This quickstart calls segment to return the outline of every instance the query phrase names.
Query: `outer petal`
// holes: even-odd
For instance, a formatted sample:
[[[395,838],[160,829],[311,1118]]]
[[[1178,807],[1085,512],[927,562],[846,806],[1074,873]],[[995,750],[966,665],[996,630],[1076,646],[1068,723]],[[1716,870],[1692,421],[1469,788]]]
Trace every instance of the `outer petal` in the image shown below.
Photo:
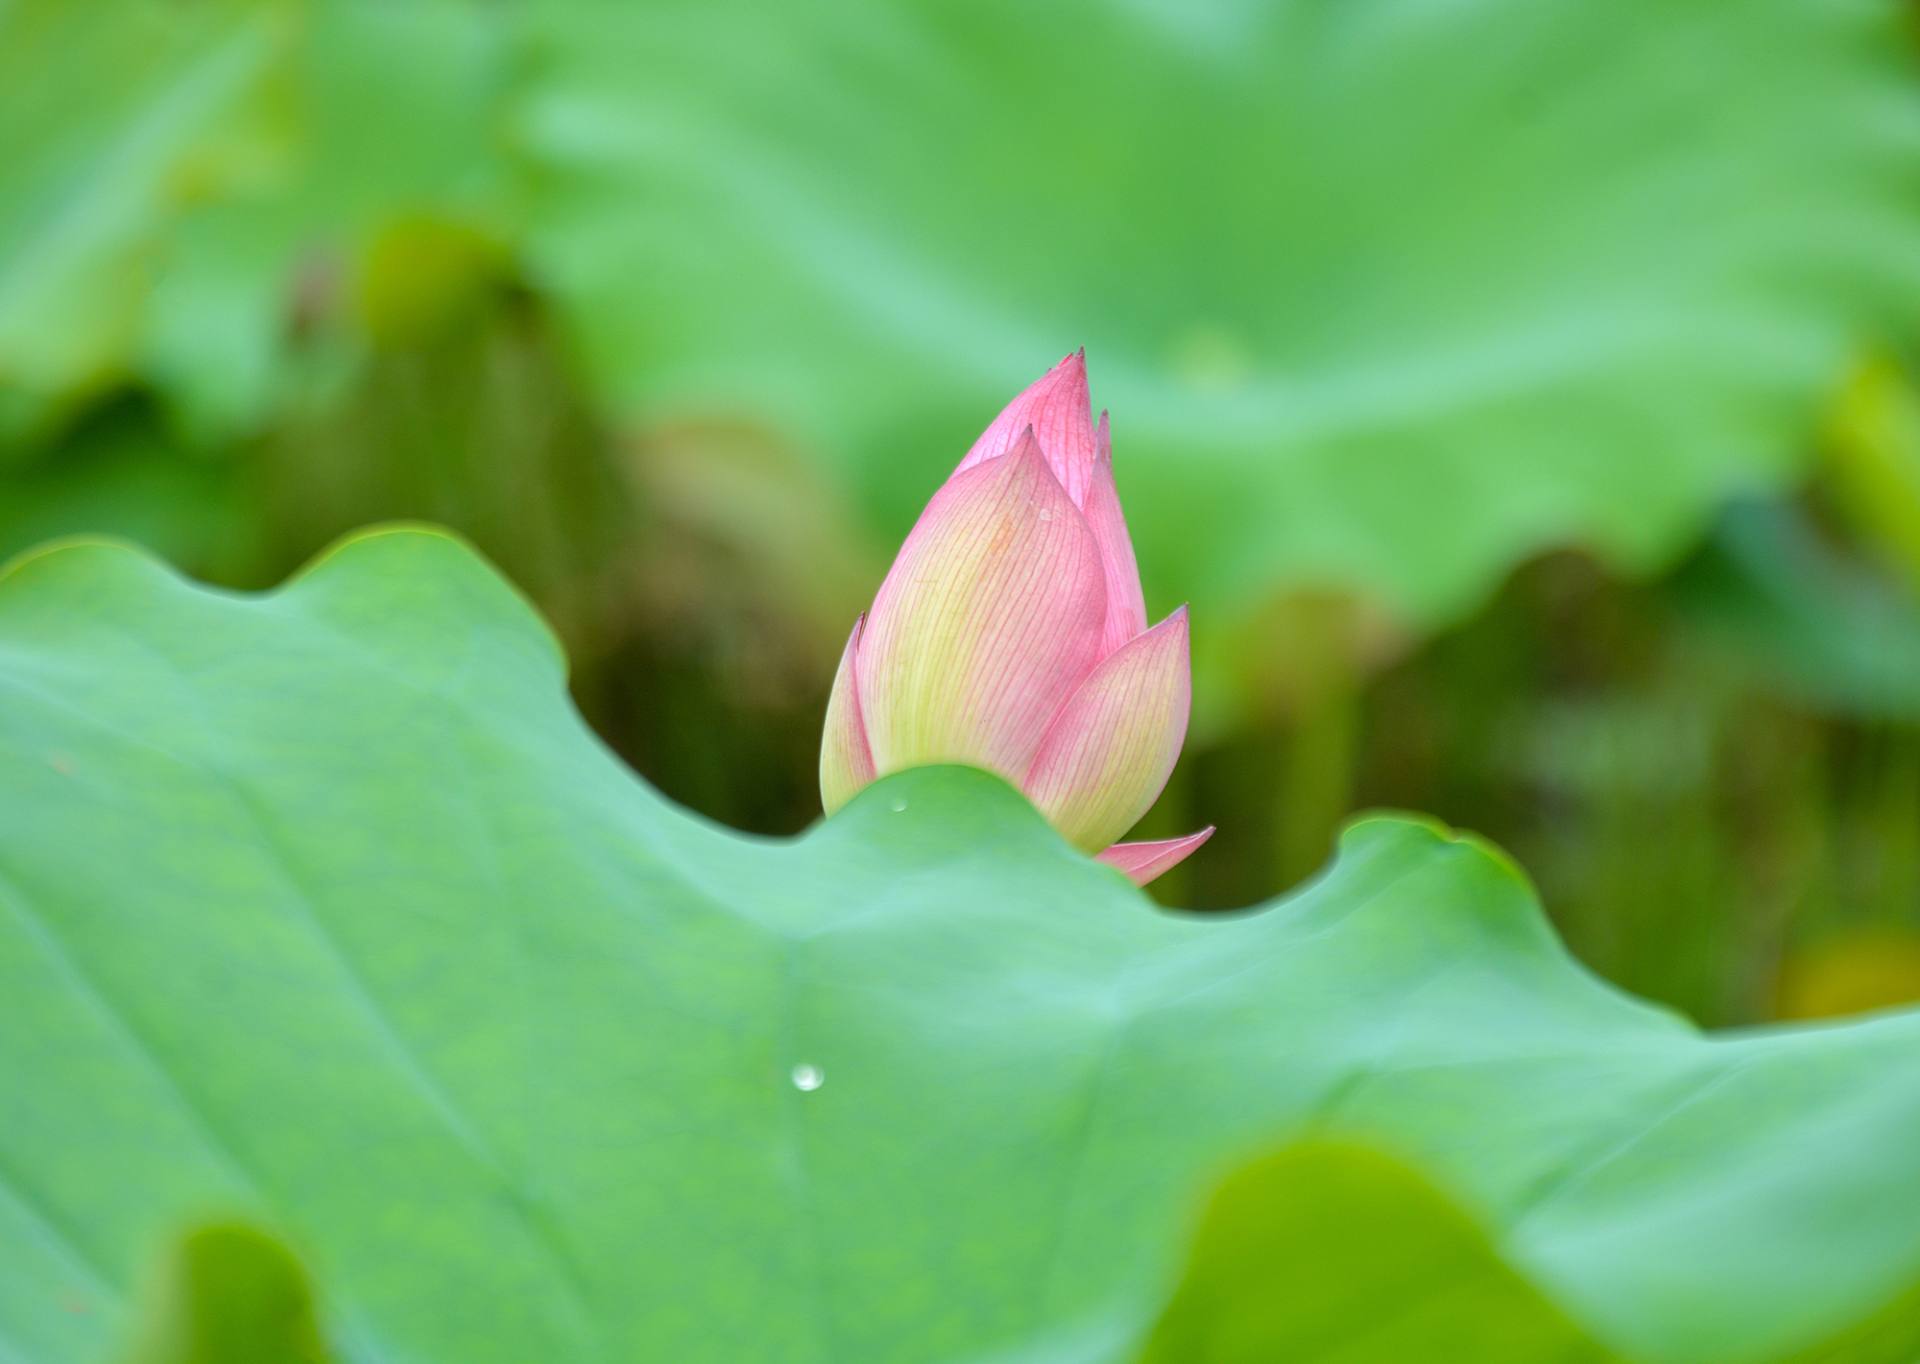
[[[1031,799],[1066,838],[1089,852],[1103,849],[1140,819],[1160,794],[1184,744],[1191,698],[1187,613],[1184,607],[1101,662],[1051,724],[1022,786]]]
[[[1181,838],[1157,841],[1116,844],[1097,854],[1097,860],[1117,868],[1139,885],[1145,885],[1183,860],[1207,841],[1215,830],[1213,825],[1198,832]]]
[[[1146,629],[1147,622],[1143,594],[1136,561],[1114,479],[1106,413],[1102,413],[1096,435],[1097,455],[1083,509],[1101,551],[1107,590],[1107,613],[1103,633],[1103,652],[1112,653]]]
[[[1106,591],[1098,546],[1084,518],[1053,475],[1030,431],[1007,454],[956,475],[936,495],[905,543],[877,596],[859,647],[860,697],[875,770],[882,774],[917,764],[950,761],[976,764],[1017,782],[1026,772],[1050,721],[1099,660]]]
[[[1010,451],[1030,426],[1048,463],[1075,506],[1084,506],[1097,451],[1083,349],[1068,356],[1013,400],[978,439],[955,471],[956,475]]]
[[[827,706],[820,762],[820,780],[823,809],[830,815],[872,780],[876,775],[862,715],[857,659],[866,616],[857,619],[842,655]]]

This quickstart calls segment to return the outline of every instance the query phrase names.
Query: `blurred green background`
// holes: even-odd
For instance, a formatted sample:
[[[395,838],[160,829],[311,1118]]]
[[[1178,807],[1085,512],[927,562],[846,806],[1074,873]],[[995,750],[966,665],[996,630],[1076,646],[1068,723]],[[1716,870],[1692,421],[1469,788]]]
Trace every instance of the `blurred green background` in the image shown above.
[[[1085,344],[1154,613],[1193,603],[1198,701],[1190,748],[1146,834],[1219,824],[1213,844],[1154,888],[1172,904],[1241,906],[1311,873],[1349,812],[1380,804],[1427,810],[1503,843],[1533,875],[1577,954],[1613,979],[1711,1023],[1841,1012],[1920,996],[1920,110],[1912,9],[1888,0],[1187,0],[599,4],[586,0],[0,0],[0,554],[69,532],[112,532],[144,542],[195,576],[241,587],[270,586],[348,528],[420,517],[462,530],[527,590],[566,640],[579,704],[604,738],[667,794],[734,827],[785,834],[815,819],[818,720],[839,646],[921,504],[1003,402],[1070,348]]]

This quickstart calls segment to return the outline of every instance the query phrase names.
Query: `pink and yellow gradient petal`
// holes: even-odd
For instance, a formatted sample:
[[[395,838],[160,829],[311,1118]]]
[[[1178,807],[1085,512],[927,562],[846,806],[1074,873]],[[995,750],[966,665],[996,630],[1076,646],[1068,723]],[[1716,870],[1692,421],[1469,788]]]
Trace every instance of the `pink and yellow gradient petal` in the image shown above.
[[[1096,457],[1082,510],[1100,548],[1108,596],[1102,643],[1103,653],[1112,653],[1147,629],[1147,620],[1143,593],[1134,552],[1115,483],[1106,414],[1102,414],[1098,428]]]
[[[866,616],[858,617],[843,652],[828,701],[820,762],[820,781],[825,813],[832,814],[877,777],[862,717],[857,656]]]
[[[1052,472],[1030,430],[1006,454],[954,475],[935,496],[909,536],[876,597],[856,653],[862,716],[876,773],[939,762],[971,763],[1018,782],[1029,767],[1050,721],[1099,660],[1107,600],[1100,550],[1084,518]]]
[[[1143,886],[1178,864],[1207,841],[1215,831],[1215,826],[1209,826],[1193,834],[1169,840],[1115,844],[1096,855],[1098,860],[1121,871],[1138,885]]]
[[[1056,716],[1022,785],[1027,795],[1067,839],[1088,852],[1099,852],[1131,828],[1159,797],[1184,743],[1191,701],[1187,613],[1184,606],[1163,622],[1130,641],[1101,662]]]
[[[1092,420],[1084,353],[1076,351],[1007,404],[931,500],[844,650],[828,709],[820,766],[823,805],[830,814],[877,777],[915,765],[951,762],[983,767],[1018,785],[1068,839],[1144,884],[1203,844],[1213,830],[1162,842],[1107,845],[1131,826],[1158,798],[1183,744],[1192,700],[1186,608],[1149,630],[1138,568],[1115,480],[1107,416]]]

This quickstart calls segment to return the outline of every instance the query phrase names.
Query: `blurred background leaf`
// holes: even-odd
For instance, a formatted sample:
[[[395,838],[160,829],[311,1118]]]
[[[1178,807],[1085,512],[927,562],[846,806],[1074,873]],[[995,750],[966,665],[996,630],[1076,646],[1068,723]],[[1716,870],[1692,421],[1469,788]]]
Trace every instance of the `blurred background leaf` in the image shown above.
[[[1329,586],[1379,599],[1415,626],[1457,619],[1526,553],[1574,543],[1633,570],[1668,561],[1729,489],[1777,486],[1802,465],[1821,400],[1866,332],[1906,322],[1920,300],[1913,166],[1920,135],[1896,7],[1787,0],[1555,6],[1271,3],[907,6],[849,0],[805,11],[712,0],[646,7],[547,6],[546,53],[526,102],[524,142],[556,184],[535,202],[530,251],[576,321],[592,371],[628,407],[704,401],[774,413],[823,452],[888,530],[899,532],[996,404],[1074,342],[1089,346],[1150,591],[1161,606],[1198,598],[1224,651],[1278,589]],[[608,230],[612,203],[630,206],[624,230]]]
[[[67,5],[55,0],[23,0],[0,10],[0,124],[11,151],[0,174],[0,374],[7,380],[4,412],[10,432],[43,427],[71,405],[131,375],[154,298],[154,253],[159,231],[195,198],[218,190],[198,173],[202,154],[272,60],[279,38],[270,6],[143,4]]]
[[[837,648],[917,508],[1002,401],[1071,346],[1088,345],[1153,606],[1193,602],[1198,700],[1193,750],[1144,834],[1218,822],[1222,834],[1156,891],[1188,905],[1244,905],[1311,871],[1348,812],[1378,802],[1435,810],[1518,848],[1590,962],[1711,1022],[1770,1013],[1795,952],[1860,927],[1920,932],[1920,725],[1907,698],[1920,622],[1920,412],[1911,379],[1920,286],[1920,102],[1904,7],[1893,0],[1581,0],[1577,3],[1080,0],[1067,4],[557,0],[12,0],[0,16],[0,482],[0,554],[70,531],[122,533],[219,582],[270,583],[350,526],[400,516],[456,525],[529,589],[569,644],[580,703],[603,735],[667,792],[741,828],[786,833],[815,818],[815,732]]]

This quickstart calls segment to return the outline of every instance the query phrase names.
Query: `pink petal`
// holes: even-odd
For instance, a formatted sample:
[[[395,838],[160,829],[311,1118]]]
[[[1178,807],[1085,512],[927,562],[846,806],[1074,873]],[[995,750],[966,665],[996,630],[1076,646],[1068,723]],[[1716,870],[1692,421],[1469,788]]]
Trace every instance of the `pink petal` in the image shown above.
[[[955,475],[1010,451],[1030,426],[1050,467],[1076,507],[1084,505],[1096,457],[1096,444],[1083,349],[1068,356],[1014,399],[987,428],[955,470]]]
[[[828,701],[820,762],[820,781],[823,809],[831,815],[876,776],[862,715],[857,660],[859,646],[866,617],[858,617],[843,652]]]
[[[1183,860],[1207,841],[1215,830],[1213,825],[1181,838],[1166,840],[1116,844],[1097,854],[1098,860],[1123,872],[1138,885],[1145,885]]]
[[[1084,518],[1050,470],[1030,431],[1003,458],[990,460],[951,478],[929,503],[879,590],[859,647],[860,699],[875,770],[882,774],[915,764],[970,762],[1018,782],[1030,765],[1049,723],[1098,661],[1106,603],[1099,547]]]
[[[1114,479],[1106,413],[1101,414],[1096,441],[1098,451],[1083,509],[1101,551],[1107,590],[1107,613],[1103,633],[1103,651],[1111,653],[1146,629],[1146,612],[1138,569]]]
[[[1133,826],[1158,798],[1185,742],[1191,699],[1187,612],[1183,607],[1103,660],[1071,697],[1048,730],[1022,786],[1034,803],[1069,841],[1090,852],[1102,849]]]

